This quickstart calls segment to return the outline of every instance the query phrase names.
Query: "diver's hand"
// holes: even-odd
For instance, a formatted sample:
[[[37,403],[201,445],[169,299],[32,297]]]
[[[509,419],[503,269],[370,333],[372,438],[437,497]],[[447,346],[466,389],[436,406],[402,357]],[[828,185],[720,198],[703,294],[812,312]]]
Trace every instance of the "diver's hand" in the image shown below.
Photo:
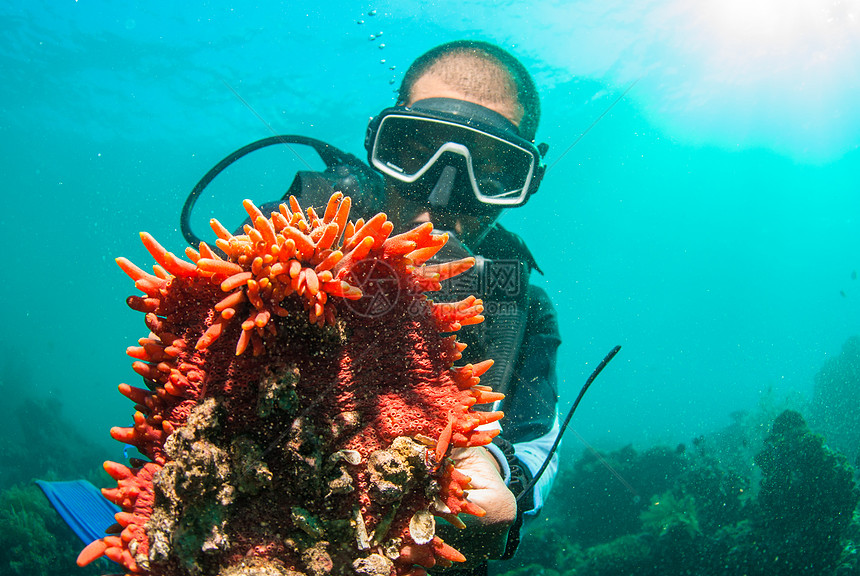
[[[444,521],[439,521],[437,527],[440,537],[462,553],[468,560],[464,563],[455,563],[454,568],[464,568],[476,565],[488,559],[499,558],[504,552],[509,531],[516,518],[517,506],[515,497],[505,484],[495,457],[484,447],[454,448],[450,454],[458,470],[471,478],[471,487],[467,491],[468,500],[484,509],[486,513],[482,518],[461,513],[460,518],[466,525],[466,529],[458,529]]]

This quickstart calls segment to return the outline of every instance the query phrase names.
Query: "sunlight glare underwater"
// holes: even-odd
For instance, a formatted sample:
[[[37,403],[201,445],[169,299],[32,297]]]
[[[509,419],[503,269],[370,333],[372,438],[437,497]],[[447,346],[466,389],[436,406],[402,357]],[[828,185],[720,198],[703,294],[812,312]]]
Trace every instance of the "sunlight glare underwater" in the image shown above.
[[[860,109],[855,104],[860,93],[860,0],[736,0],[706,1],[675,0],[611,5],[601,7],[602,30],[587,29],[554,37],[563,38],[547,57],[551,64],[573,75],[602,75],[619,85],[642,79],[631,95],[671,136],[696,144],[738,148],[767,147],[801,161],[818,163],[834,160],[857,148],[860,131]],[[545,15],[553,28],[592,18],[585,7],[557,5]],[[587,59],[572,63],[572,53],[586,38],[592,47]]]
[[[720,133],[719,125],[726,121],[726,144],[761,145],[814,161],[837,157],[857,146],[857,135],[860,131],[860,115],[855,104],[860,88],[860,3],[856,0],[832,0],[828,3],[809,0],[724,0],[720,2],[678,3],[678,7],[686,6],[689,26],[679,28],[679,41],[691,49],[687,61],[692,69],[686,88],[699,91],[703,108],[714,112],[699,119],[708,129]],[[683,113],[687,117],[696,111],[692,108]]]

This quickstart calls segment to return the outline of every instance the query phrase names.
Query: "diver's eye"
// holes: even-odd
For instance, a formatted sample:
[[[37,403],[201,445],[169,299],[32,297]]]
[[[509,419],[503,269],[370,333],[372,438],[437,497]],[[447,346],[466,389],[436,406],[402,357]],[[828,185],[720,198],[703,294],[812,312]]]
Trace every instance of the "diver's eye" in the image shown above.
[[[483,160],[477,162],[473,165],[475,172],[483,178],[493,179],[497,180],[502,178],[505,173],[504,169],[501,165],[494,161]]]

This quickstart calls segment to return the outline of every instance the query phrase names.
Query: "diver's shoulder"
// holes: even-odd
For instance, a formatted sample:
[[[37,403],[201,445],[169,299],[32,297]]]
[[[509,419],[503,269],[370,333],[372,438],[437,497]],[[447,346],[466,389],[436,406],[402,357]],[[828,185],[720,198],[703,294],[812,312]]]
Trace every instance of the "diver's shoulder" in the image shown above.
[[[535,270],[543,274],[532,253],[523,239],[517,234],[503,227],[499,223],[495,223],[477,248],[477,252],[486,258],[494,260],[517,260],[524,263],[530,271]]]

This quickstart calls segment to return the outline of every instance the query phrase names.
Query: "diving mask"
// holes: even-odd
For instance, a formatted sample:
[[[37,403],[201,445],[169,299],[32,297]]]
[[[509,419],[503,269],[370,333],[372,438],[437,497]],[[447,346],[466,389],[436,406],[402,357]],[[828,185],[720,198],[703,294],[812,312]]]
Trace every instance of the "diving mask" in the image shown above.
[[[545,149],[520,136],[516,126],[502,115],[482,106],[465,101],[446,98],[433,98],[418,101],[411,107],[394,107],[383,110],[368,126],[365,144],[370,165],[389,177],[407,184],[426,181],[426,185],[405,187],[414,200],[428,201],[446,208],[450,195],[464,195],[453,184],[455,178],[467,179],[466,195],[471,197],[451,198],[465,211],[475,213],[498,208],[520,206],[537,190],[545,168],[540,162]]]

